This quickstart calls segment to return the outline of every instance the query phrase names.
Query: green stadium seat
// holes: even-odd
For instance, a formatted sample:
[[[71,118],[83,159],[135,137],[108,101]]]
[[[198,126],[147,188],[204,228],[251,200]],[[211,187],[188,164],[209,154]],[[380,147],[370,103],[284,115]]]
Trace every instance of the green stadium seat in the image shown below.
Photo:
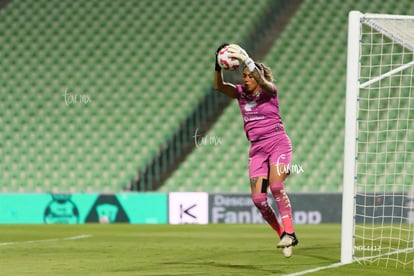
[[[12,192],[71,191],[119,191],[137,168],[143,166],[179,125],[211,86],[212,74],[205,66],[211,63],[211,56],[205,55],[223,41],[243,42],[271,1],[263,0],[247,3],[241,0],[231,2],[240,8],[233,18],[218,17],[219,12],[227,7],[229,1],[212,1],[201,4],[196,1],[165,2],[160,0],[129,1],[118,3],[104,3],[100,1],[54,3],[44,0],[31,2],[12,2],[0,10],[0,19],[2,23],[1,63],[3,70],[0,98],[0,117],[2,126],[0,152],[6,161],[0,163],[0,177],[4,183],[2,191]],[[310,164],[307,159],[323,160],[328,172],[322,176],[331,181],[320,188],[329,191],[338,191],[340,183],[343,140],[331,137],[343,137],[345,73],[346,14],[351,9],[380,10],[398,13],[414,10],[410,0],[385,3],[379,0],[363,3],[353,0],[327,4],[320,1],[302,3],[274,44],[264,60],[274,70],[276,79],[281,89],[282,113],[296,150],[295,155],[299,161],[309,163],[309,174],[318,169],[318,163]],[[248,191],[247,161],[248,143],[244,135],[238,106],[233,104],[229,106],[207,135],[221,136],[225,146],[196,149],[161,189],[165,191],[184,190],[229,191]],[[74,93],[91,95],[92,104],[66,106],[63,95],[66,88]],[[318,190],[318,183],[313,183],[307,188],[309,176],[299,176],[288,180],[295,191]],[[324,129],[321,136],[317,136],[316,130],[323,125]],[[224,26],[219,32],[210,24],[214,21],[216,26]],[[26,153],[20,160],[21,153],[12,148],[19,148]]]

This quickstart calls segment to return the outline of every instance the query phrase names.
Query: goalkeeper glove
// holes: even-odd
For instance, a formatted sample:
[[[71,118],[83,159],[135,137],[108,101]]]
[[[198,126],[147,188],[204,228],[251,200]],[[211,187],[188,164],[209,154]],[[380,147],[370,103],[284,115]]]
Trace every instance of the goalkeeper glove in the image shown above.
[[[218,57],[217,59],[218,54],[222,48],[223,48],[229,45],[228,43],[224,43],[220,45],[217,49],[215,55],[215,71],[220,72],[222,68],[220,66],[218,62]]]
[[[228,50],[228,56],[231,57],[238,59],[239,61],[244,63],[248,68],[250,72],[253,72],[256,67],[254,61],[250,58],[245,50],[238,45],[236,44],[230,44]]]

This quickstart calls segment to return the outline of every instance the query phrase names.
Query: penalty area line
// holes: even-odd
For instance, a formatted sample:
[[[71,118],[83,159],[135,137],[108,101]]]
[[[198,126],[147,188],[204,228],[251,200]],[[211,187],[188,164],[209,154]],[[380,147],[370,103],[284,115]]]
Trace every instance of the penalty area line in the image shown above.
[[[310,273],[316,272],[321,270],[333,268],[338,267],[345,265],[346,264],[340,263],[336,263],[329,265],[306,270],[290,274],[284,275],[287,276],[295,276],[304,275]]]
[[[20,242],[4,242],[0,243],[0,247],[2,246],[6,246],[22,244],[40,243],[53,242],[60,241],[75,240],[89,238],[93,236],[88,234],[84,234],[82,235],[74,236],[59,238],[48,239],[40,240],[18,241]]]

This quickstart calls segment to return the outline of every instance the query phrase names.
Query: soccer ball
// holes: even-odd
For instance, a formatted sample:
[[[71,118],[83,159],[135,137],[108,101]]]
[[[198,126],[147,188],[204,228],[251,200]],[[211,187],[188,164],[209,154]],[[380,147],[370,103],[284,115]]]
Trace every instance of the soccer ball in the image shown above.
[[[219,52],[217,56],[217,59],[219,66],[225,70],[227,70],[232,71],[237,69],[240,65],[240,63],[238,59],[231,57],[233,58],[228,57],[228,46],[224,46]]]

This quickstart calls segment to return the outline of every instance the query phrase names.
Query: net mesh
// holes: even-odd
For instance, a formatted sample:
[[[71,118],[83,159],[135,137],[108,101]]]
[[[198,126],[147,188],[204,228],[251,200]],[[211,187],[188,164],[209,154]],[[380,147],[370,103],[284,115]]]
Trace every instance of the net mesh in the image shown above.
[[[356,187],[354,258],[358,261],[366,263],[377,264],[384,262],[386,266],[398,267],[402,266],[414,269],[414,235],[414,119],[414,46],[414,18],[371,18],[367,16],[362,22],[361,27],[360,50],[360,86],[358,100],[357,174]]]

